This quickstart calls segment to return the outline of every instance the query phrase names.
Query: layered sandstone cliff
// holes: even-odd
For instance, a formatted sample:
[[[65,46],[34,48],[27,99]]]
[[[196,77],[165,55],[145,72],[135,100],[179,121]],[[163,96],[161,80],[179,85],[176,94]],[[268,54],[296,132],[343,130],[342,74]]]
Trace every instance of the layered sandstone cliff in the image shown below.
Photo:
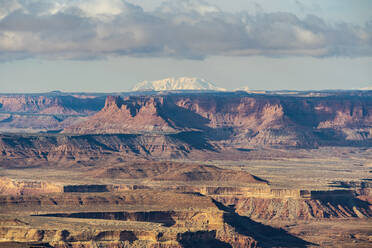
[[[217,208],[210,198],[194,195],[169,192],[139,190],[134,192],[123,192],[119,194],[62,194],[51,194],[47,195],[18,197],[10,196],[0,196],[1,214],[0,241],[14,241],[24,243],[38,242],[47,244],[51,247],[186,247],[253,247],[259,246],[256,240],[250,235],[241,233],[235,229],[233,224],[225,222],[225,212]],[[284,240],[291,235],[283,235]],[[300,239],[300,244],[305,242]]]
[[[100,110],[104,103],[104,97],[99,96],[71,95],[41,94],[24,94],[26,95],[17,94],[0,95],[0,132],[30,132],[51,131],[60,130],[72,124],[81,120],[85,116],[92,114]]]
[[[9,178],[5,177],[0,177],[0,195],[30,195],[46,193],[50,193],[63,192],[63,186],[44,181],[18,180],[13,180]]]
[[[0,112],[29,113],[47,114],[58,115],[69,115],[88,114],[97,111],[102,107],[104,100],[102,97],[95,96],[89,97],[81,97],[72,95],[34,94],[14,94],[12,95],[0,95]]]
[[[0,95],[0,131],[43,131],[64,129],[63,133],[85,134],[172,133],[198,131],[220,145],[230,144],[237,147],[272,146],[315,147],[321,145],[365,145],[370,146],[372,141],[372,97],[368,95],[357,95],[350,93],[330,94],[322,96],[257,95],[240,92],[236,93],[208,93],[151,95],[129,96],[122,97],[116,96],[108,96],[105,105],[103,95],[47,95]],[[86,115],[90,117],[81,118]]]
[[[123,99],[119,97],[108,97],[104,108],[99,112],[85,121],[65,129],[64,132],[84,134],[93,133],[110,133],[183,132],[198,130],[207,135],[211,140],[223,141],[242,146],[275,146],[279,145],[301,147],[312,147],[324,144],[362,144],[367,145],[372,143],[372,97],[302,97],[280,96],[251,96],[235,94],[196,94],[194,95],[177,95],[155,96],[127,97]]]
[[[242,171],[228,169],[224,169],[211,165],[207,165],[192,163],[168,162],[133,162],[129,163],[124,163],[112,166],[107,166],[102,168],[92,169],[88,174],[97,178],[110,178],[133,179],[145,179],[157,181],[199,182],[203,182],[204,184],[210,181],[219,182],[219,183],[230,182],[245,184],[257,184],[266,185],[267,181],[261,179],[246,172]]]
[[[155,132],[159,131],[166,132],[176,131],[174,129],[167,119],[163,117],[161,107],[164,103],[162,98],[147,97],[129,98],[123,98],[116,96],[108,96],[104,108],[99,112],[84,122],[75,126],[65,129],[65,133],[128,133]]]

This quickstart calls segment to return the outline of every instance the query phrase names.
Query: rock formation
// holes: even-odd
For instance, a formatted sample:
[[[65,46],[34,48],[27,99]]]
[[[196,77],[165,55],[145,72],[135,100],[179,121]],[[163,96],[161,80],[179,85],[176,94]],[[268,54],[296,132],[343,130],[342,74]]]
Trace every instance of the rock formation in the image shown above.
[[[80,120],[84,116],[92,114],[101,109],[104,102],[104,98],[100,96],[63,95],[47,94],[29,94],[23,95],[17,94],[9,95],[0,95],[0,131],[23,132],[36,132],[54,130],[60,130]]]
[[[98,168],[90,171],[90,175],[96,177],[110,178],[133,179],[145,178],[149,180],[162,181],[192,182],[199,181],[205,183],[209,181],[220,182],[218,183],[228,182],[256,184],[267,184],[267,182],[246,172],[224,169],[211,165],[202,165],[194,163],[164,162],[130,162],[102,168]]]
[[[104,101],[102,97],[95,96],[82,98],[82,97],[71,95],[35,94],[12,94],[7,95],[0,95],[0,112],[31,113],[61,115],[65,114],[65,115],[88,114],[96,111],[101,108]]]
[[[250,94],[241,92],[177,93],[134,92],[105,98],[98,94],[69,94],[57,93],[42,95],[0,96],[0,131],[45,131],[45,133],[0,133],[0,247],[102,247],[106,248],[129,247],[289,247],[326,246],[369,247],[372,211],[372,192],[370,183],[372,142],[372,99],[368,92],[307,92],[290,95],[283,93]],[[270,182],[253,175],[248,172],[269,178]]]
[[[372,123],[372,98],[316,97],[266,96],[253,96],[230,94],[208,94],[196,95],[176,95],[129,97],[122,99],[118,97],[108,97],[104,108],[99,112],[85,121],[65,129],[64,132],[84,134],[93,133],[131,133],[160,132],[164,133],[197,130],[203,132],[212,140],[220,141],[224,140],[236,145],[245,146],[277,146],[314,147],[324,144],[370,144],[372,139],[371,133]]]
[[[33,181],[17,180],[13,180],[9,178],[5,177],[0,177],[0,195],[33,195],[45,193],[50,193],[63,192],[63,188],[61,185],[57,185],[52,183],[41,181]]]
[[[104,108],[99,112],[84,122],[75,126],[65,129],[65,133],[131,133],[135,132],[139,133],[144,132],[171,132],[175,129],[168,123],[166,118],[163,118],[161,106],[164,105],[163,98],[145,97],[139,97],[133,98],[131,97],[123,99],[118,96],[108,96]]]

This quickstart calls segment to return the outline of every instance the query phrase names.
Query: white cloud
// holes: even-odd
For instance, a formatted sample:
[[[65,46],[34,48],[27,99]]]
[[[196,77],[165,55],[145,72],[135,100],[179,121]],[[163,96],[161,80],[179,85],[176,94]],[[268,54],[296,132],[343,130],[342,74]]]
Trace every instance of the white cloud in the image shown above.
[[[22,5],[16,0],[0,0],[0,20],[7,16],[10,13],[18,9],[22,8]]]
[[[253,15],[246,12],[234,13],[227,13],[203,1],[194,0],[166,1],[157,9],[147,12],[137,6],[122,0],[58,0],[54,1],[40,0],[12,0],[6,1],[0,0],[0,60],[18,59],[27,57],[89,59],[111,56],[167,56],[196,59],[214,55],[249,56],[253,55],[274,56],[312,56],[316,57],[339,56],[359,57],[364,56],[372,56],[372,21],[363,26],[348,23],[328,24],[318,16],[308,16],[302,19],[293,14],[284,12],[268,13],[260,12]]]
[[[296,26],[297,27],[294,27],[296,39],[301,44],[312,46],[319,46],[323,45],[324,39],[322,34],[316,34],[313,32],[309,30],[304,29],[300,27]]]
[[[4,32],[0,34],[0,41],[2,46],[4,50],[12,51],[16,51],[21,48],[23,47],[23,43],[24,43],[21,38],[22,38],[21,36],[14,32]]]
[[[124,12],[125,10],[125,5],[123,1],[119,0],[104,0],[106,1],[98,0],[80,0],[76,2],[75,1],[72,5],[70,5],[78,8],[88,17],[96,18],[105,19],[108,17],[118,15]]]
[[[159,8],[156,10],[159,12],[166,13],[174,15],[175,14],[196,13],[203,16],[207,14],[214,13],[216,13],[220,11],[217,7],[205,2],[201,0],[187,0],[179,1],[169,0],[164,2],[163,2]]]

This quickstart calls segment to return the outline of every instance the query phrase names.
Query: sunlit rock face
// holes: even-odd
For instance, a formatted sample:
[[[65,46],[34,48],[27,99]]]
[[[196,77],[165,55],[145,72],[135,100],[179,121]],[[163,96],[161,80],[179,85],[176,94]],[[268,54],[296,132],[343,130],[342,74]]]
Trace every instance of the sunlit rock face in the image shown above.
[[[130,96],[126,97],[112,96],[107,97],[104,108],[99,112],[76,125],[72,125],[64,129],[64,133],[90,134],[115,133],[172,133],[198,131],[203,133],[211,140],[217,141],[228,140],[233,144],[245,146],[282,146],[305,147],[316,147],[323,144],[346,144],[353,142],[367,144],[371,141],[372,115],[372,98],[334,97],[305,97],[234,94],[179,94],[169,95]]]

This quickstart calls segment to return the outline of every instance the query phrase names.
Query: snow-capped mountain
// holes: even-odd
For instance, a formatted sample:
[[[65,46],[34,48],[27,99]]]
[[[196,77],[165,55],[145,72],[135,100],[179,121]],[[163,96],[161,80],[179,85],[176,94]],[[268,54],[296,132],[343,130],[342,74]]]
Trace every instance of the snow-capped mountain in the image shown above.
[[[368,87],[361,88],[358,90],[366,90],[367,91],[372,90],[372,86],[370,86]]]
[[[148,90],[161,91],[186,90],[202,90],[221,91],[225,91],[225,89],[217,87],[213,84],[203,79],[186,77],[181,77],[177,78],[166,78],[161,80],[151,81],[144,81],[139,83],[132,88],[133,91],[144,91]]]
[[[244,86],[236,89],[234,90],[236,91],[244,91],[248,92],[252,90],[247,86]]]

